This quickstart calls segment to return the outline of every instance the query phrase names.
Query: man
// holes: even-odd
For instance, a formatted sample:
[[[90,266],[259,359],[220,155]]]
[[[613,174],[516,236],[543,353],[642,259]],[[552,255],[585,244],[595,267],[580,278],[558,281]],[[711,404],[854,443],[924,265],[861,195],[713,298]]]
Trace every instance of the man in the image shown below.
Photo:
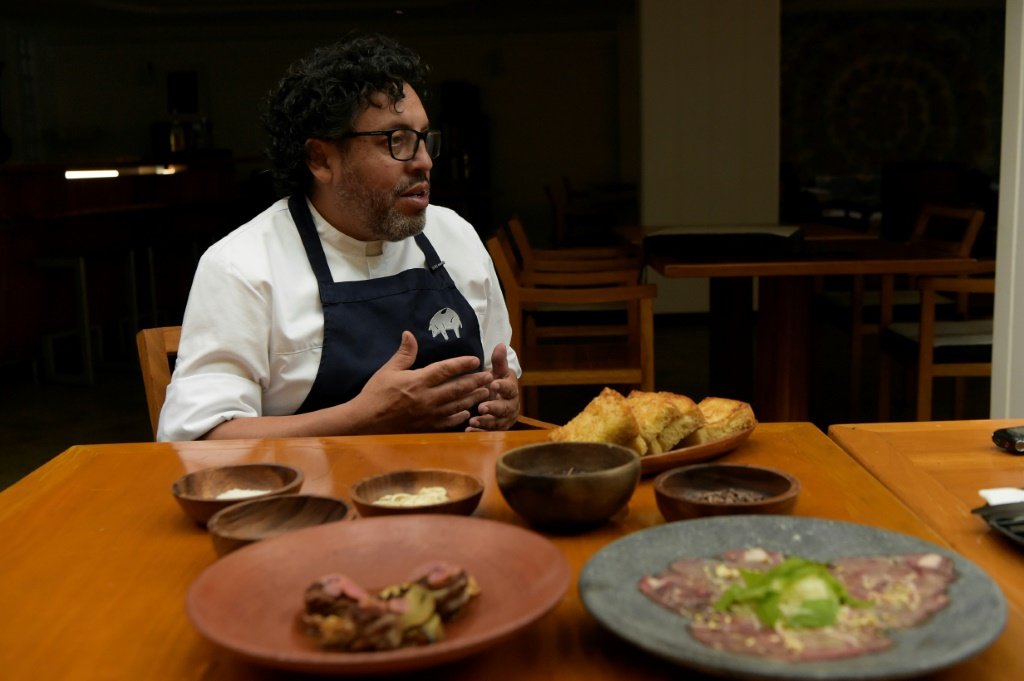
[[[472,227],[451,210],[429,205],[430,171],[440,143],[439,132],[431,130],[423,102],[426,68],[415,54],[385,37],[356,37],[316,51],[291,67],[268,99],[264,122],[270,136],[269,154],[277,183],[289,195],[208,249],[199,263],[185,313],[177,362],[160,419],[157,439],[252,438],[425,431],[507,429],[519,416],[518,359],[508,345],[511,333],[500,286],[486,251]]]

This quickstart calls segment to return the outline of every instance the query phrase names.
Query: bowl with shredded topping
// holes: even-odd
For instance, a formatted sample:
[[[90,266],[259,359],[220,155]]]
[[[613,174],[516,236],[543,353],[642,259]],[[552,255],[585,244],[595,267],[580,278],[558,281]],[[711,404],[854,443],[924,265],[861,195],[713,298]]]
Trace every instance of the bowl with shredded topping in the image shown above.
[[[419,513],[471,515],[477,507],[483,494],[484,484],[479,477],[460,471],[437,469],[409,469],[392,471],[361,480],[352,486],[350,492],[351,500],[362,517]]]
[[[245,501],[269,496],[297,493],[304,482],[304,476],[301,470],[290,466],[278,464],[240,464],[201,469],[182,476],[172,484],[171,491],[183,511],[201,525],[205,525],[214,514],[227,507]]]
[[[657,507],[668,522],[707,516],[737,514],[786,513],[793,508],[800,490],[800,483],[795,477],[783,471],[759,466],[714,463],[685,466],[664,472],[655,479],[654,486]]]

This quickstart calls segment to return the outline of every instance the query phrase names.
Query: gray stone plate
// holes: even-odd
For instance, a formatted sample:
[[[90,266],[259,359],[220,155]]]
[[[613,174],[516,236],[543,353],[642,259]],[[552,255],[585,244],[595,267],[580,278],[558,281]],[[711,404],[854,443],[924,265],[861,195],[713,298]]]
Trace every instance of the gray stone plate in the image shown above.
[[[604,626],[641,649],[682,665],[725,677],[747,679],[877,679],[908,678],[951,666],[987,648],[1003,630],[1007,617],[1007,604],[998,586],[982,570],[956,553],[913,537],[854,523],[796,517],[794,516],[724,516],[669,523],[631,534],[603,548],[589,560],[579,575],[579,591],[585,607]],[[694,640],[688,632],[688,620],[650,601],[636,586],[642,577],[662,571],[674,560],[686,557],[716,557],[728,549],[760,547],[823,562],[842,556],[935,552],[953,559],[958,577],[949,588],[950,604],[918,628],[890,632],[895,644],[886,651],[842,660],[790,663],[714,650]]]

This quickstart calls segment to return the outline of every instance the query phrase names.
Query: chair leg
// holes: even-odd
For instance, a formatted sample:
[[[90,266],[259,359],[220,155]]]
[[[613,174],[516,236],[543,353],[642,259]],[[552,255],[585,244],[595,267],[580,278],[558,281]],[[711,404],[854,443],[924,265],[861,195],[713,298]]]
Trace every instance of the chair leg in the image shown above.
[[[86,261],[84,256],[78,255],[64,258],[45,258],[38,261],[37,265],[43,268],[67,268],[71,270],[74,282],[76,309],[76,330],[61,334],[49,334],[43,338],[44,372],[48,380],[89,384],[95,384],[94,351],[92,333],[92,325],[89,313],[89,299],[87,289]],[[56,337],[62,335],[77,336],[79,344],[79,354],[82,367],[81,374],[75,375],[60,374],[56,364],[54,344]]]
[[[641,389],[645,391],[653,391],[655,382],[654,353],[654,341],[653,301],[649,299],[640,300],[639,321],[639,336],[641,371],[642,378]]]
[[[521,413],[528,416],[539,418],[539,388],[536,386],[521,387]]]
[[[893,360],[890,353],[881,348],[879,358],[878,401],[878,420],[884,422],[890,419],[891,408],[892,370]]]
[[[954,377],[954,417],[958,420],[964,419],[966,414],[967,392],[967,381],[966,377]]]
[[[147,291],[148,297],[147,304],[150,323],[155,326],[159,326],[161,320],[158,306],[157,287],[157,275],[155,270],[156,262],[155,247],[147,245],[146,250],[147,278]]]
[[[856,414],[860,413],[860,402],[862,391],[863,351],[864,336],[856,329],[851,329],[850,336],[851,347],[850,360],[850,388],[849,395],[850,409],[852,414]]]
[[[932,414],[932,393],[933,377],[929,372],[918,369],[917,375],[916,421],[927,421],[931,420]]]
[[[863,276],[855,276],[853,280],[851,289],[850,328],[850,340],[851,344],[850,361],[850,391],[849,395],[851,411],[855,413],[859,410],[862,382],[864,330],[864,320],[863,316],[864,304],[865,281]]]

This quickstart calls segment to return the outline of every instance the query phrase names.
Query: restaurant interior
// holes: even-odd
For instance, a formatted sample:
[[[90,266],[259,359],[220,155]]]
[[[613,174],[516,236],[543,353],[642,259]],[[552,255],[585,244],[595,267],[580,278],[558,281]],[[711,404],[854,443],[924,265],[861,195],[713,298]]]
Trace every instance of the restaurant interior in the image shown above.
[[[792,0],[743,4],[749,16],[712,3],[687,3],[687,10],[650,0],[578,0],[503,2],[465,0],[176,2],[155,0],[6,2],[0,12],[0,292],[0,443],[0,486],[9,485],[73,443],[151,440],[134,339],[139,328],[180,324],[194,266],[205,247],[264,208],[275,198],[267,177],[257,116],[259,102],[291,60],[356,28],[391,34],[420,52],[433,69],[432,123],[444,132],[444,152],[433,170],[432,202],[459,209],[486,240],[517,214],[536,247],[608,246],[635,224],[824,224],[890,240],[905,239],[922,204],[937,203],[985,211],[971,256],[991,259],[996,245],[1005,3],[999,0]],[[700,398],[732,389],[707,367],[714,343],[706,279],[671,280],[648,269],[642,276],[659,287],[654,306],[654,386]],[[879,349],[874,335],[865,340],[856,396],[849,367],[850,335],[823,309],[813,308],[808,419],[824,430],[831,424],[878,420]],[[934,418],[982,418],[988,415],[989,378],[968,380],[965,401],[950,382],[935,386]],[[595,395],[600,385],[542,387],[535,417],[562,424]],[[651,45],[662,45],[664,27],[651,24],[658,11],[702,27],[677,26],[694,46],[668,74]],[[741,45],[778,55],[765,83],[731,76],[752,73]],[[899,374],[889,420],[914,420],[912,386]],[[118,177],[68,180],[67,171],[118,170]],[[717,44],[737,49],[715,55]]]
[[[1024,331],[1016,299],[1024,177],[1024,0],[34,0],[0,3],[0,598],[0,677],[6,680],[415,678],[419,681],[685,679],[999,681],[1024,677],[1024,433],[1017,336]],[[507,429],[486,432],[316,433],[303,417],[234,420],[227,427],[268,427],[272,437],[153,441],[194,273],[205,248],[274,202],[258,119],[260,102],[290,62],[354,29],[392,34],[433,66],[427,109],[444,142],[433,166],[430,202],[451,207],[470,220],[491,256],[508,308],[525,412]]]

